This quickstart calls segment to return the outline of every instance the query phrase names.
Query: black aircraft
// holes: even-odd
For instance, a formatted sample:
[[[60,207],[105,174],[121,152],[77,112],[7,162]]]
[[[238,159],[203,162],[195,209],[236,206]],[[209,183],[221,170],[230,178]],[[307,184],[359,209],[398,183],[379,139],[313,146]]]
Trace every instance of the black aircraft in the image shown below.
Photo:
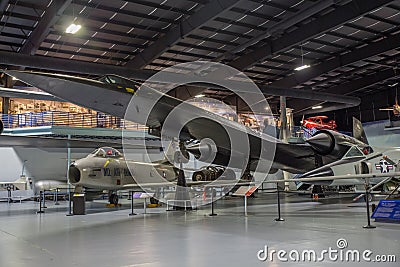
[[[171,136],[175,134],[176,128],[180,128],[178,135],[179,141],[186,144],[182,148],[183,152],[190,152],[198,158],[214,153],[212,164],[228,166],[231,158],[245,158],[236,162],[236,166],[229,166],[249,171],[257,171],[273,173],[279,169],[293,173],[307,173],[327,164],[335,162],[343,158],[352,147],[356,147],[363,152],[371,149],[365,139],[365,135],[360,127],[356,128],[354,138],[334,131],[326,130],[321,130],[303,144],[293,144],[277,139],[271,135],[256,132],[238,123],[228,120],[154,89],[147,87],[143,88],[135,81],[115,75],[109,75],[97,80],[64,75],[35,72],[9,71],[5,73],[53,95],[72,103],[119,117],[145,125],[149,128],[149,133],[158,136],[165,134]],[[236,144],[231,144],[230,135],[244,136],[243,142],[248,142],[249,148],[248,154],[231,148]],[[313,178],[306,178],[308,182],[328,175],[323,169],[321,173],[313,173]],[[166,123],[170,118],[173,113],[173,124]],[[212,140],[213,146],[208,143],[201,142],[204,140]],[[246,166],[239,165],[246,161]],[[336,178],[332,176],[332,181]]]

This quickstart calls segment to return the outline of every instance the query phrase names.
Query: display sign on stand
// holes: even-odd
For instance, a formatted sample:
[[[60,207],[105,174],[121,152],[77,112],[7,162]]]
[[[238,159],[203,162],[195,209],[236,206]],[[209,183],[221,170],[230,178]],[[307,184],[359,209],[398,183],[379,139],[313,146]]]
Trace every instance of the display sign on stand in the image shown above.
[[[246,217],[247,215],[247,197],[251,196],[257,189],[257,187],[255,186],[241,186],[231,195],[236,196],[240,196],[244,197],[244,211]]]
[[[131,214],[128,215],[136,215],[133,210],[133,199],[144,199],[144,214],[146,214],[147,208],[147,199],[150,198],[154,197],[154,193],[136,192],[132,192],[131,199]]]
[[[379,204],[378,205],[375,209],[371,217],[375,219],[376,221],[400,223],[400,200],[380,200]]]

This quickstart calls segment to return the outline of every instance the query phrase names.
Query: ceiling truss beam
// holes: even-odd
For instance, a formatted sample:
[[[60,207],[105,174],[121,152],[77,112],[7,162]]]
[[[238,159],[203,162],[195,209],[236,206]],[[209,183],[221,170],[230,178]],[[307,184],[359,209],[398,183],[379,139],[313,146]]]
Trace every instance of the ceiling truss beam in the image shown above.
[[[312,68],[302,71],[296,72],[292,75],[282,79],[274,82],[269,85],[273,86],[287,88],[292,88],[300,85],[314,78],[315,78],[339,68],[364,60],[365,58],[369,58],[386,52],[395,49],[399,47],[400,41],[400,33],[386,38],[380,39],[379,41],[373,42],[368,45],[355,49],[351,52],[341,55],[336,56],[319,64],[312,66]]]
[[[221,0],[217,1],[211,1],[202,7],[195,13],[186,19],[181,20],[179,24],[173,27],[156,41],[133,58],[126,66],[138,69],[142,68],[152,62],[156,58],[180,41],[195,30],[199,28],[209,21],[213,19],[223,12],[234,6],[239,1],[235,0]]]
[[[46,9],[45,13],[35,28],[32,32],[19,52],[22,54],[26,54],[31,55],[35,54],[39,48],[42,42],[47,36],[50,30],[50,27],[52,27],[63,13],[68,6],[72,0],[53,0],[50,6]]]
[[[365,76],[340,85],[334,86],[326,89],[325,92],[333,92],[339,95],[344,95],[342,96],[353,94],[361,90],[372,86],[385,81],[394,77],[397,75],[395,69],[387,69],[378,72],[374,72],[371,74]],[[294,109],[295,115],[307,114],[311,114],[331,111],[334,110],[338,110],[337,105],[334,106],[330,104],[326,105],[326,102],[306,101],[296,101],[293,99],[288,101],[288,106]],[[313,110],[312,111],[311,107],[317,105],[323,105],[323,109]],[[349,108],[344,104],[342,108]]]
[[[239,57],[231,62],[230,65],[240,70],[243,70],[254,65],[256,63],[264,60],[269,56],[285,50],[295,45],[301,45],[306,40],[317,37],[325,32],[332,30],[344,24],[384,6],[388,5],[394,1],[390,0],[376,0],[372,1],[358,0],[354,0],[345,5],[338,7],[333,11],[321,17],[301,26],[297,29],[289,33],[287,33],[276,39],[270,41],[266,44],[258,48],[251,52]]]

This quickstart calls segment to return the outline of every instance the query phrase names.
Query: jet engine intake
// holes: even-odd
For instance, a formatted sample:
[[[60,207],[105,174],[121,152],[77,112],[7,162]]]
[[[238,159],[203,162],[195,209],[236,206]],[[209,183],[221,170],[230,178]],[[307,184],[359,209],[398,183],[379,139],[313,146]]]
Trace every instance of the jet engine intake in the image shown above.
[[[185,148],[188,152],[192,153],[195,157],[197,159],[200,161],[208,163],[212,163],[213,162],[218,151],[216,145],[213,140],[209,138],[204,138],[206,139],[203,139],[198,143],[190,145]]]
[[[72,164],[69,169],[69,180],[71,184],[76,184],[80,182],[81,178],[81,173],[79,169],[73,164]]]
[[[305,142],[309,143],[315,152],[321,155],[327,155],[333,152],[336,142],[334,135],[329,131],[322,130],[317,132]]]

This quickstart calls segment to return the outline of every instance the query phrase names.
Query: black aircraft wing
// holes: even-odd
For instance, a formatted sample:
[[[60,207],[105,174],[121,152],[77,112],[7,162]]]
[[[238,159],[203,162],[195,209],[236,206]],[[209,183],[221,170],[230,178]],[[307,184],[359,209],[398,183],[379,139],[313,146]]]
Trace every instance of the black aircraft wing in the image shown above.
[[[0,135],[0,147],[32,147],[44,149],[53,148],[91,148],[95,149],[101,147],[106,147],[110,146],[118,149],[122,148],[121,142],[110,142],[91,140],[72,139],[62,138],[48,137],[26,136]],[[161,141],[159,146],[149,145],[144,145],[142,140],[129,144],[129,148],[132,149],[136,148],[157,149],[159,152],[161,148]]]
[[[19,98],[37,100],[54,101],[63,102],[65,101],[52,95],[48,93],[43,92],[39,92],[26,90],[16,89],[4,88],[0,87],[0,97]]]
[[[255,163],[265,160],[272,162],[272,169],[281,169],[296,173],[302,173],[315,168],[314,152],[311,146],[285,143],[269,135],[258,133],[240,124],[223,118],[217,115],[150,88],[140,88],[137,93],[137,83],[124,78],[122,83],[115,84],[71,76],[33,72],[10,71],[6,70],[7,74],[53,95],[72,103],[146,125],[151,129],[150,133],[160,136],[160,128],[167,133],[174,133],[178,125],[182,127],[179,137],[181,141],[211,139],[216,144],[217,151],[214,163],[226,166],[231,154],[239,158],[244,155],[243,151],[232,151],[232,147],[239,144],[230,144],[230,136],[247,136],[250,149],[249,157],[250,167]],[[174,124],[168,128],[166,121],[171,112],[174,112],[173,118]],[[151,110],[147,112],[148,106],[152,106],[155,100],[157,100]],[[231,166],[234,167],[243,168],[247,166]],[[269,158],[263,158],[267,154]],[[195,148],[192,153],[196,154]],[[260,151],[263,146],[264,151]],[[122,77],[114,76],[120,79]]]

